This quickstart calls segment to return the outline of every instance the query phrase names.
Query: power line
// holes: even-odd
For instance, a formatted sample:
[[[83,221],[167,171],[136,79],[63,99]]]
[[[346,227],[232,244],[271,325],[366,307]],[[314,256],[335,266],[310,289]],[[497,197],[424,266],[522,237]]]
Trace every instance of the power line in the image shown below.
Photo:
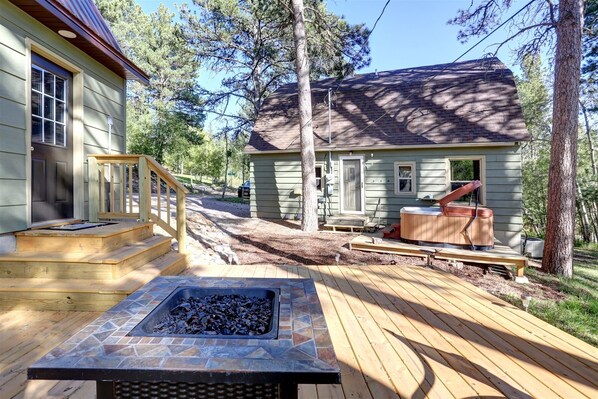
[[[380,20],[384,14],[387,7],[391,0],[387,0],[382,9],[380,13],[375,21],[373,26],[366,37],[363,44],[362,43],[361,49],[356,53],[359,54],[365,49],[365,46],[369,44],[369,40],[377,25]],[[339,83],[335,89],[334,89],[332,94],[334,94],[340,87],[346,77],[347,76],[343,76],[339,82]],[[330,96],[329,99],[330,101]]]
[[[452,62],[453,63],[448,64],[430,77],[422,83],[422,86],[426,85],[447,69],[451,65],[458,61],[476,47],[488,38],[494,33],[501,28],[507,23],[515,18],[519,14],[527,8],[537,0],[532,0],[529,2],[510,17],[486,35],[463,53]],[[368,126],[364,128],[357,133],[358,134],[364,131],[381,119],[389,114],[387,110],[386,112],[374,120],[370,122]],[[411,98],[412,94],[406,97],[406,101]],[[339,85],[335,91],[340,87],[340,83]]]
[[[501,28],[507,23],[513,19],[520,13],[537,0],[532,0],[520,9],[514,14],[498,26],[477,42],[472,46],[453,61],[453,63],[456,62],[480,44],[490,36],[500,29]]]

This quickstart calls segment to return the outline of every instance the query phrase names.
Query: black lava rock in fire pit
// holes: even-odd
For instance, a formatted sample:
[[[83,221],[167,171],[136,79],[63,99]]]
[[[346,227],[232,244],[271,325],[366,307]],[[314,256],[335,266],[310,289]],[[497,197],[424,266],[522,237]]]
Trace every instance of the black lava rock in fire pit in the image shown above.
[[[273,313],[272,303],[270,299],[235,294],[231,295],[224,295],[216,294],[205,296],[184,298],[180,299],[178,305],[169,311],[165,319],[159,320],[153,328],[153,333],[170,334],[232,335],[246,335],[250,336],[261,335],[269,331]]]

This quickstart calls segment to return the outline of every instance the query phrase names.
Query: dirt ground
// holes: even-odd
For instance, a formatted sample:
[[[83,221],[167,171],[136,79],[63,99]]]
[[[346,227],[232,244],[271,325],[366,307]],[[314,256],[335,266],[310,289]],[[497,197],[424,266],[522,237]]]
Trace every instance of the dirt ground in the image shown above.
[[[250,218],[249,205],[220,201],[213,197],[194,195],[188,195],[187,212],[190,258],[190,264],[238,264],[251,265],[264,264],[297,265],[373,264],[420,265],[424,268],[426,262],[422,258],[349,250],[349,241],[356,235],[349,233],[336,233],[321,231],[314,234],[308,234],[301,231],[299,221],[269,221]],[[560,299],[561,294],[557,291],[532,281],[528,284],[518,284],[500,275],[486,272],[483,267],[459,264],[456,268],[441,260],[434,260],[434,267],[452,273],[493,294],[500,296],[510,295],[517,297],[530,294],[536,298]]]

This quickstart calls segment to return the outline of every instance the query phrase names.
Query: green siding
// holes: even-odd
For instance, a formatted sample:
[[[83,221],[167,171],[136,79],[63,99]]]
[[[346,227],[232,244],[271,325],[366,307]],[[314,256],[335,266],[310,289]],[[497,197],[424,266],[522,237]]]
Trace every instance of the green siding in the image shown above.
[[[427,206],[416,199],[429,195],[438,199],[447,193],[446,166],[446,158],[465,156],[485,156],[485,180],[486,206],[494,210],[495,222],[495,235],[502,242],[514,248],[518,248],[522,226],[522,196],[520,155],[518,147],[474,147],[472,148],[426,149],[408,149],[410,150],[353,152],[354,157],[360,155],[364,157],[365,178],[365,211],[368,216],[379,218],[381,223],[388,224],[399,221],[400,208],[407,206]],[[293,218],[300,213],[300,197],[293,194],[295,188],[301,189],[300,163],[298,154],[251,155],[251,178],[252,182],[251,213],[252,217],[271,219]],[[396,161],[416,162],[416,195],[400,196],[394,193],[394,165]],[[327,214],[337,214],[339,210],[339,156],[347,156],[349,153],[333,153],[333,167],[335,178],[334,194],[327,200]],[[328,154],[317,153],[317,163],[325,162]],[[323,216],[323,206],[320,204],[320,215]]]
[[[28,116],[26,103],[28,87],[27,74],[30,67],[27,62],[26,37],[51,51],[67,62],[75,66],[83,72],[83,130],[73,132],[79,137],[84,146],[73,150],[88,153],[104,153],[107,149],[108,137],[107,116],[111,115],[114,120],[112,144],[114,152],[124,153],[125,149],[125,122],[126,82],[89,56],[72,45],[68,41],[35,20],[6,0],[0,0],[0,92],[0,172],[0,193],[12,193],[0,195],[0,233],[15,231],[27,228],[26,160],[27,150],[26,124]],[[87,195],[84,191],[85,203],[81,205],[84,212],[83,217],[87,217]],[[87,190],[87,173],[83,176],[84,186],[78,189]],[[86,167],[77,169],[86,171]]]

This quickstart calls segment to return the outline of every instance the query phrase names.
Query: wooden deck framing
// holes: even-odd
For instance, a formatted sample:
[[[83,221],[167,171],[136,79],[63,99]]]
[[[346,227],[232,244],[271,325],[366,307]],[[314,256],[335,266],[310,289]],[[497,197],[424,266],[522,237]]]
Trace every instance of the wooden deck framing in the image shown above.
[[[501,398],[598,398],[598,349],[589,345],[447,273],[416,266],[249,266],[214,266],[196,267],[184,273],[206,276],[255,277],[312,277],[315,281],[342,372],[342,385],[300,385],[300,398],[356,398],[373,399],[396,398]],[[25,370],[28,365],[99,314],[83,312],[38,312],[10,311],[0,313],[0,398],[94,398],[95,384],[90,382],[56,381],[26,381]]]
[[[418,256],[424,258],[428,256],[420,250],[425,249],[436,249],[439,251],[434,257],[438,259],[451,260],[481,264],[493,264],[516,268],[516,276],[523,276],[525,268],[529,265],[527,258],[517,253],[509,247],[502,245],[496,245],[493,249],[486,251],[474,251],[463,249],[431,247],[414,245],[391,239],[383,239],[376,237],[374,242],[373,236],[360,235],[352,239],[349,244],[351,250],[358,250],[412,256]]]

